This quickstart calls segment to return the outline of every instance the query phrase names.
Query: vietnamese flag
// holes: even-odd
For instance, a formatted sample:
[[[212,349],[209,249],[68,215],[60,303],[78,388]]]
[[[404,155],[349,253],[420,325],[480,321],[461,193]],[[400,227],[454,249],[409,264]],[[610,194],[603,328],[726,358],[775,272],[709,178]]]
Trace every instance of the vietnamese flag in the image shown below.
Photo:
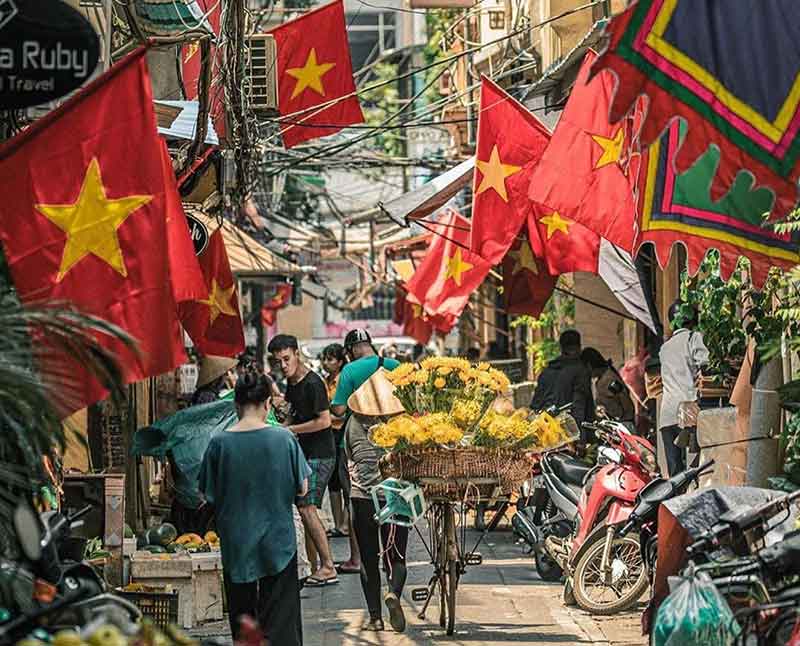
[[[182,304],[179,309],[181,322],[198,350],[205,355],[235,357],[244,352],[245,344],[242,324],[236,290],[236,282],[232,274],[221,231],[218,229],[210,236],[208,244],[198,258],[203,274],[208,294],[206,298]]]
[[[527,190],[531,170],[538,162],[550,139],[550,132],[531,112],[486,77],[482,77],[473,195],[471,250],[494,264],[501,262],[525,220],[524,210],[528,201]],[[512,192],[511,185],[524,185],[525,191]]]
[[[530,315],[536,317],[540,316],[553,291],[558,279],[558,275],[550,274],[544,261],[536,257],[526,231],[517,238],[503,261],[503,292],[507,313],[513,315]]]
[[[275,37],[277,48],[278,98],[280,114],[284,116],[281,128],[285,147],[290,148],[306,141],[335,133],[348,125],[362,123],[364,119],[355,90],[344,12],[343,0],[335,1],[309,11],[302,16],[277,27],[269,32]]]
[[[454,211],[450,211],[438,222],[432,224],[437,230],[423,262],[418,266],[407,285],[409,302],[420,304],[429,316],[459,317],[471,295],[481,284],[493,265],[469,249],[470,222]]]
[[[586,55],[569,98],[548,146],[530,177],[529,197],[566,221],[584,225],[597,234],[629,252],[633,251],[636,233],[634,224],[636,209],[633,189],[639,173],[640,157],[637,140],[642,114],[640,110],[619,124],[611,125],[608,116],[616,81],[610,71],[603,71],[589,81],[590,68],[598,56],[591,49]]]
[[[54,111],[0,147],[0,189],[4,197],[0,209],[0,235],[14,285],[23,305],[60,300],[117,325],[138,341],[138,353],[107,336],[98,336],[99,342],[116,357],[126,383],[171,371],[186,360],[177,313],[177,300],[204,298],[195,258],[175,186],[175,178],[164,157],[163,142],[159,139],[143,48],[133,52]],[[106,392],[72,357],[44,352],[43,378],[73,376],[58,388],[60,411],[67,414],[104,397]]]

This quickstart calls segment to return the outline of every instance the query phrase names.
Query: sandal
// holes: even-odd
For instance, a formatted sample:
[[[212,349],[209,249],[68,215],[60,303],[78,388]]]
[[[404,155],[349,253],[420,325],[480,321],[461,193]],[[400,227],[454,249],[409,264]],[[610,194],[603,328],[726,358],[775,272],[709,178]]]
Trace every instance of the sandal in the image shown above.
[[[384,631],[384,624],[381,618],[377,618],[375,619],[371,619],[362,626],[361,630],[369,632],[379,632]]]
[[[317,575],[312,575],[306,579],[305,586],[307,588],[319,587],[323,587],[331,585],[335,585],[339,583],[338,578],[336,576],[326,579],[321,578],[316,576]]]
[[[343,532],[337,528],[333,528],[335,529],[327,530],[326,535],[330,538],[344,538],[349,536],[346,532]]]
[[[360,565],[356,566],[345,562],[336,565],[336,569],[338,573],[343,574],[359,574],[361,570]]]

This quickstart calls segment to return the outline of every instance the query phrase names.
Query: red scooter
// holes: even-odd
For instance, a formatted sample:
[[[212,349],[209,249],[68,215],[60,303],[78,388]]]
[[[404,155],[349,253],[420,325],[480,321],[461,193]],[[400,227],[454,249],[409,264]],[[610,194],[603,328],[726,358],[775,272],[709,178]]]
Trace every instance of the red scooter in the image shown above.
[[[584,424],[585,428],[594,432],[603,445],[599,450],[597,466],[586,477],[579,502],[575,530],[569,539],[548,538],[547,549],[567,574],[564,596],[567,603],[577,603],[582,609],[595,614],[613,614],[629,607],[641,597],[649,583],[639,544],[639,537],[634,535],[618,535],[618,530],[629,518],[640,490],[657,475],[656,453],[651,444],[643,438],[632,434],[622,423],[604,420],[594,424]]]

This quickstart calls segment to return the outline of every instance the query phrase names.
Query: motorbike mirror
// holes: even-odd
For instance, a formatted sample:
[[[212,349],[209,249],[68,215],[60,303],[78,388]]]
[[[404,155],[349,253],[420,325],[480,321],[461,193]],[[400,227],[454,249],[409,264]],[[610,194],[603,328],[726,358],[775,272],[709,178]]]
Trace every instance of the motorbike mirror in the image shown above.
[[[16,507],[13,516],[13,523],[18,540],[23,553],[30,561],[36,562],[41,559],[42,551],[41,541],[42,537],[41,527],[38,516],[34,512],[27,504],[21,504]]]

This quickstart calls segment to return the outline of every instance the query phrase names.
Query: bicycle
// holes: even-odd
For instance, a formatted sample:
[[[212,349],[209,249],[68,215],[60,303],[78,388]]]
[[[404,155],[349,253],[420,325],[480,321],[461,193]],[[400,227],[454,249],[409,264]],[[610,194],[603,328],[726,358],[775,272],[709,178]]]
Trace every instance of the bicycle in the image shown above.
[[[483,557],[476,551],[486,533],[481,534],[473,548],[468,552],[466,548],[467,516],[467,505],[447,498],[429,498],[429,505],[425,513],[428,526],[428,542],[417,525],[415,528],[429,554],[434,570],[427,587],[412,591],[412,600],[425,602],[417,618],[424,620],[428,607],[438,588],[440,611],[439,623],[448,636],[454,634],[455,628],[457,591],[460,580],[468,565],[480,565]],[[496,484],[495,480],[484,478],[470,480],[467,487]],[[444,483],[453,483],[452,479],[448,480],[437,478],[422,478],[421,484],[440,485]]]

